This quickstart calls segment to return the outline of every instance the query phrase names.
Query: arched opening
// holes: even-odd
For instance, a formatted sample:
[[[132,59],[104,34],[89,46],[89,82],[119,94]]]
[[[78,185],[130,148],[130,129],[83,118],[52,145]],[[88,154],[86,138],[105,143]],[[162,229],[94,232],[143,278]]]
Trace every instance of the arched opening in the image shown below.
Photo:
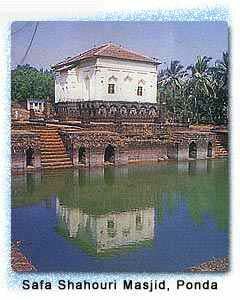
[[[78,154],[78,163],[81,164],[85,164],[86,162],[86,151],[85,147],[81,147],[83,146],[79,147]]]
[[[137,90],[137,96],[143,96],[144,88],[145,81],[144,80],[140,80],[138,83]]]
[[[191,142],[189,146],[189,158],[194,159],[198,158],[197,157],[197,146],[195,142]]]
[[[34,155],[34,151],[30,146],[26,151],[26,164],[27,168],[29,166],[33,166]]]
[[[104,162],[113,163],[115,162],[115,150],[113,146],[112,145],[108,145],[105,149],[104,158]]]
[[[208,158],[212,157],[212,143],[210,142],[208,142],[207,155],[207,157],[210,157]]]
[[[111,76],[108,80],[108,94],[116,94],[116,88],[117,78],[115,76]]]

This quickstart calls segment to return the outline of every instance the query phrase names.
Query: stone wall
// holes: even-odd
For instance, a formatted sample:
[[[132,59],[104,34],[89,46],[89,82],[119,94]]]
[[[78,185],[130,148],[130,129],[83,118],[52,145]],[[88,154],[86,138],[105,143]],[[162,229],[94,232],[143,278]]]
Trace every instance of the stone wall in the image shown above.
[[[153,123],[129,123],[94,123],[88,124],[79,122],[77,126],[63,126],[63,124],[58,125],[61,138],[72,161],[74,166],[97,167],[107,164],[122,165],[132,162],[151,161],[158,161],[170,159],[178,160],[178,161],[191,159],[189,152],[190,144],[195,143],[196,150],[194,159],[206,159],[208,156],[208,143],[211,142],[212,146],[211,158],[215,158],[216,137],[216,133],[212,132],[199,132],[190,129],[186,130],[173,130],[161,124]],[[40,149],[40,137],[37,131],[42,128],[46,128],[46,123],[27,122],[29,123],[16,122],[12,130],[12,169],[27,169],[27,149],[34,149],[33,162],[29,168],[41,168]]]
[[[144,141],[136,143],[132,142],[129,143],[129,145],[127,153],[128,158],[128,162],[147,161],[155,161],[155,162],[167,159],[167,145],[162,143],[158,140],[154,140],[156,141]]]
[[[85,155],[84,165],[89,167],[94,166],[103,166],[105,162],[104,157],[106,152],[106,148],[109,144],[113,147],[115,156],[114,165],[122,165],[134,161],[157,161],[167,159],[167,145],[160,139],[142,139],[137,137],[133,138],[128,137],[112,132],[88,132],[80,131],[78,132],[74,131],[62,130],[61,135],[67,150],[72,159],[74,165],[82,165],[82,163],[79,159],[79,148],[84,149]]]
[[[77,120],[83,122],[129,122],[134,123],[138,122],[143,123],[160,123],[164,121],[162,110],[158,104],[148,103],[131,102],[119,101],[114,102],[108,101],[84,101],[79,102],[61,102],[55,104],[56,116],[59,120]]]
[[[14,130],[12,131],[11,144],[11,163],[12,169],[16,169],[18,170],[27,168],[27,150],[31,148],[33,151],[32,168],[36,169],[41,167],[40,145],[40,137],[38,134],[29,132],[19,131]]]
[[[167,153],[169,159],[183,160],[187,160],[190,158],[189,155],[189,148],[191,143],[195,143],[196,147],[196,159],[206,159],[208,156],[208,143],[210,142],[212,145],[212,156],[210,157],[214,158],[215,156],[215,134],[214,134],[210,132],[194,132],[190,130],[186,131],[180,132],[175,132],[173,136],[172,137],[172,142],[168,144],[168,148]]]
[[[17,105],[12,105],[11,110],[11,117],[12,121],[24,121],[29,120],[30,115],[29,111],[24,108],[20,105],[19,105],[15,104]]]

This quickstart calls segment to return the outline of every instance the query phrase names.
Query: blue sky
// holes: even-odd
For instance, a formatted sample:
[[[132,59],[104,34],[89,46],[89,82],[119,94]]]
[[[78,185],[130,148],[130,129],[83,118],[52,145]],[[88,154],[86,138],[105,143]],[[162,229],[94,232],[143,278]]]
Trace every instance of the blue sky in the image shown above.
[[[174,59],[180,60],[183,65],[189,65],[193,63],[198,55],[206,55],[212,57],[213,61],[221,58],[222,52],[228,50],[228,30],[227,23],[223,22],[117,22],[107,22],[103,21],[99,22],[81,21],[42,21],[39,24],[31,49],[24,62],[37,67],[47,68],[66,57],[77,54],[91,48],[96,45],[111,41],[149,56],[157,58],[162,62],[160,68],[164,66]],[[12,24],[11,45],[11,65],[14,67],[19,64],[25,53],[35,27],[36,22],[15,22]]]

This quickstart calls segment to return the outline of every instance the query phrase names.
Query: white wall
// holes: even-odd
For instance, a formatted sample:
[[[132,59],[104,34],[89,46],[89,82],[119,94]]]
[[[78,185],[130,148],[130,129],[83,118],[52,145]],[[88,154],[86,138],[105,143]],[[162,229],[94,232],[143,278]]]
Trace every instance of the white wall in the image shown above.
[[[157,75],[156,66],[152,64],[141,62],[128,61],[106,58],[99,58],[96,60],[82,63],[76,68],[56,74],[55,89],[55,101],[81,101],[94,100],[117,101],[148,102],[155,103],[156,101],[157,89]],[[109,82],[115,84],[115,94],[108,94],[108,86]],[[138,86],[143,86],[143,96],[137,96],[137,90]]]
[[[154,208],[139,209],[126,212],[119,212],[111,213],[99,216],[92,216],[82,212],[79,208],[69,208],[59,205],[59,201],[57,199],[56,208],[57,214],[67,226],[70,237],[77,238],[78,232],[88,232],[92,242],[95,243],[97,252],[100,252],[105,250],[147,240],[154,240],[154,215],[155,213]],[[113,221],[114,225],[113,232],[114,230],[114,236],[109,234],[108,225],[108,221]],[[141,225],[139,228],[136,223],[137,214],[141,216]]]
[[[97,252],[100,252],[104,250],[122,246],[132,244],[146,240],[154,240],[154,208],[148,208],[146,209],[133,210],[128,212],[114,213],[97,217]],[[114,222],[115,236],[110,236],[108,232],[107,223],[108,219]],[[136,218],[137,214],[140,214],[142,218],[142,226],[139,230],[136,225]]]
[[[95,61],[91,61],[86,63],[85,62],[75,68],[66,71],[56,72],[55,81],[55,102],[70,101],[80,101],[94,99],[95,95]],[[87,85],[90,85],[88,90]]]

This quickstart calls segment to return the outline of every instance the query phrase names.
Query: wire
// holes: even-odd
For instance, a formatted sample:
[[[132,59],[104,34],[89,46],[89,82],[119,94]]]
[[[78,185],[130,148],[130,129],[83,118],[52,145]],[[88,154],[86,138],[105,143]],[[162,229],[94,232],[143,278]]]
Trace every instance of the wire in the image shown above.
[[[26,27],[31,24],[30,22],[26,22],[22,27],[18,29],[11,33],[11,35],[13,35],[21,31]]]
[[[24,62],[29,52],[33,42],[34,38],[36,34],[39,23],[40,22],[36,22],[35,28],[31,39],[25,54],[22,59],[20,63],[21,66]]]

